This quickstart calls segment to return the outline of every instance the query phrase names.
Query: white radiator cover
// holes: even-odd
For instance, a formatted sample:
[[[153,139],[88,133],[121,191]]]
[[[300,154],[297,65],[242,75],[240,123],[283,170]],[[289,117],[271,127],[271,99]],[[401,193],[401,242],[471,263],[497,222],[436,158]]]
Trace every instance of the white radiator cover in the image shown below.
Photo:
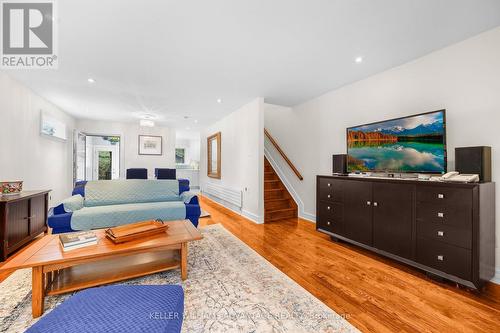
[[[207,183],[204,187],[203,191],[208,194],[217,198],[225,201],[241,209],[243,205],[242,198],[242,191],[211,183]]]

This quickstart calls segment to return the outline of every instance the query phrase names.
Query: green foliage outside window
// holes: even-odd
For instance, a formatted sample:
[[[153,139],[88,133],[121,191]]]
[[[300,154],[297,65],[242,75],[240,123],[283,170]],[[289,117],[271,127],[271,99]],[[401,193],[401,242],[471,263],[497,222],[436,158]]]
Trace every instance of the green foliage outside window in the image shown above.
[[[176,164],[185,164],[185,149],[183,148],[176,148],[175,150],[175,154]]]

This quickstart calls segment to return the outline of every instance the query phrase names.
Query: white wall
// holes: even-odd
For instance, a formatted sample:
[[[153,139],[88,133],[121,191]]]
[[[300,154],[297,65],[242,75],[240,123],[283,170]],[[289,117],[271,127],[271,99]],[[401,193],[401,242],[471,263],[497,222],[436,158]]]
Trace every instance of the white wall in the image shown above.
[[[263,203],[263,163],[264,153],[263,146],[264,142],[263,127],[264,123],[263,112],[263,98],[257,98],[202,131],[201,138],[200,182],[202,190],[206,184],[210,182],[235,189],[243,190],[243,208],[239,213],[258,223],[262,223],[264,210]],[[221,131],[221,180],[207,177],[207,137]]]
[[[24,190],[52,189],[51,198],[51,205],[71,195],[73,178],[72,163],[73,136],[72,136],[75,120],[60,109],[34,93],[5,74],[0,72],[0,180],[24,180]],[[67,138],[66,142],[40,135],[40,120],[41,110],[67,125]]]
[[[108,135],[116,135],[121,137],[121,144],[120,149],[121,153],[120,160],[120,177],[125,179],[126,169],[131,168],[147,168],[149,177],[154,178],[154,168],[175,168],[175,130],[170,128],[161,126],[149,127],[141,127],[138,123],[130,123],[110,122],[90,120],[77,120],[76,127],[78,130],[87,134]],[[162,136],[163,140],[163,155],[159,156],[147,155],[138,155],[138,135],[149,135]]]
[[[345,127],[445,108],[447,112],[447,135],[449,170],[454,170],[454,148],[458,146],[492,145],[494,181],[500,181],[500,169],[500,27],[467,40],[428,55],[417,60],[331,92],[293,108],[267,106],[265,113],[265,124],[304,176],[303,183],[290,176],[288,178],[304,203],[303,217],[315,219],[315,176],[319,174],[331,174],[331,155],[337,153],[345,153],[346,149]],[[497,192],[496,235],[497,252],[496,250],[497,277],[500,273],[500,251],[498,247],[500,228],[500,196]]]

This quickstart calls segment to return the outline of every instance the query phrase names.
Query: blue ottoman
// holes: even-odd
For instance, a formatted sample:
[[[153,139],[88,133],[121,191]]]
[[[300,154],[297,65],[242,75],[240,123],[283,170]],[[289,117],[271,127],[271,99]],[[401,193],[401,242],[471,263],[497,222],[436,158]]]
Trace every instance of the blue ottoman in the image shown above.
[[[103,332],[146,332],[150,333],[157,332],[180,332],[182,326],[184,306],[184,293],[181,286],[173,285],[140,285],[136,286],[120,285],[115,285],[84,290],[71,297],[42,318],[26,332],[62,332],[66,333]]]

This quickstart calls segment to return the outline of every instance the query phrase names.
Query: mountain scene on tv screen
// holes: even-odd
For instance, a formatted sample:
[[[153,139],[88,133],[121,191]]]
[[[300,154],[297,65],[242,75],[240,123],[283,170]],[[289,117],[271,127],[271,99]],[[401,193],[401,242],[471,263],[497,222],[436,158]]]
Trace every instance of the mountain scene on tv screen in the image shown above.
[[[445,149],[444,138],[445,134],[444,119],[444,111],[432,113],[377,123],[348,129],[348,163],[349,171],[378,171],[401,172],[420,172],[441,173],[445,171]]]

